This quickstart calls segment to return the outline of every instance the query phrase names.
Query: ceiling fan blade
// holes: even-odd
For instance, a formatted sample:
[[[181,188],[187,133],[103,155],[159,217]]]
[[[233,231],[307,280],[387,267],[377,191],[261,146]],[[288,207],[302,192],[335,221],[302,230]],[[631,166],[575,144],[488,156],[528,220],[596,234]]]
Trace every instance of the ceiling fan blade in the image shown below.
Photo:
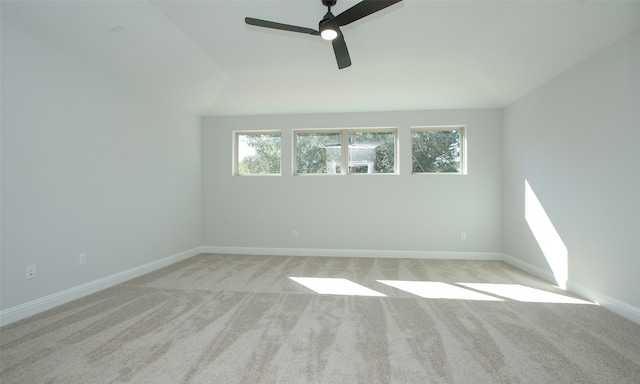
[[[295,32],[303,33],[313,35],[319,35],[319,32],[313,29],[285,24],[268,21],[254,18],[246,17],[245,20],[246,24],[262,27],[280,30]]]
[[[383,9],[401,1],[402,0],[364,0],[336,16],[334,20],[341,26],[346,25]]]
[[[333,41],[332,39],[332,44],[336,58],[339,70],[348,67],[352,64],[350,57],[343,34],[339,32],[337,37]]]

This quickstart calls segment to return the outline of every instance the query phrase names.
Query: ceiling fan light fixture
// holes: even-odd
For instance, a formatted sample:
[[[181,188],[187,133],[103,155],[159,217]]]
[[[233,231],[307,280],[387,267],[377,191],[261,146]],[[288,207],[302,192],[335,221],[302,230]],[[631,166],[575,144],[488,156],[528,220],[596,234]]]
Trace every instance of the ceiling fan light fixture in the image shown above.
[[[337,31],[333,29],[329,26],[326,26],[320,30],[320,34],[323,39],[328,40],[334,40],[338,35]]]

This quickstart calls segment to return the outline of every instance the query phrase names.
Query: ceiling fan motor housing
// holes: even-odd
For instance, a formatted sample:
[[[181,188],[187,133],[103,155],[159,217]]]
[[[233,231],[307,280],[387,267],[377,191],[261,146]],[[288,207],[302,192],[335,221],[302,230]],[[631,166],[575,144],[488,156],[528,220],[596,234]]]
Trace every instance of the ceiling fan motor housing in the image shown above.
[[[319,26],[320,30],[324,29],[323,28],[323,25],[327,24],[327,22],[333,19],[334,19],[335,16],[329,11],[322,19],[321,21],[320,19]]]

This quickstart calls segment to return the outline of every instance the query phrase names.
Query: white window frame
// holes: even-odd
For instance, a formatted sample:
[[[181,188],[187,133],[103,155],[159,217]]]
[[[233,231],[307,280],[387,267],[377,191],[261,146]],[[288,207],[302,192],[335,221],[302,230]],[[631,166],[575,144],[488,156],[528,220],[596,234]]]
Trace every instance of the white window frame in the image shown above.
[[[467,127],[464,125],[453,125],[449,126],[412,126],[410,129],[409,141],[410,139],[410,146],[411,164],[410,162],[411,175],[467,175]],[[460,135],[460,172],[413,172],[413,147],[414,146],[413,137],[414,132],[418,132],[421,131],[458,131]]]
[[[235,176],[281,176],[282,172],[282,131],[278,130],[241,130],[239,131],[233,131],[233,161],[232,174]],[[240,153],[239,142],[239,136],[244,135],[274,135],[276,134],[280,136],[280,171],[277,173],[266,173],[262,174],[254,173],[248,173],[244,174],[240,173],[239,168],[240,163],[239,158]]]
[[[399,175],[399,170],[398,163],[399,131],[398,127],[377,127],[373,128],[370,127],[366,128],[341,128],[337,129],[333,128],[321,129],[296,129],[292,130],[292,174],[295,176],[323,176],[346,175]],[[394,171],[390,173],[353,173],[348,171],[349,167],[349,133],[359,133],[362,132],[373,132],[394,133]],[[297,160],[298,134],[322,134],[324,133],[336,133],[340,134],[341,152],[341,157],[340,172],[332,173],[297,173]]]

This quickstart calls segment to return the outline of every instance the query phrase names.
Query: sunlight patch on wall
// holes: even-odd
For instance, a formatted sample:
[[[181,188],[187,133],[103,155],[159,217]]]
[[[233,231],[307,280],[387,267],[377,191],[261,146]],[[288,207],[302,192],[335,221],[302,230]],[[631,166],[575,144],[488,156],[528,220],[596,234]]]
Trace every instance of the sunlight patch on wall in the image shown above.
[[[525,180],[525,218],[554,275],[557,285],[562,289],[566,289],[568,278],[568,250],[552,223],[542,205],[533,191],[527,180]]]
[[[593,304],[593,303],[567,296],[525,286],[517,284],[501,284],[479,283],[455,283],[466,287],[485,292],[523,302],[542,303],[584,304]]]
[[[424,298],[433,299],[455,299],[464,300],[487,301],[504,301],[504,300],[491,296],[469,290],[464,288],[441,282],[419,281],[406,281],[384,280],[376,280],[379,282],[413,294]]]
[[[292,280],[320,294],[340,295],[357,296],[364,296],[387,297],[383,294],[343,278],[323,278],[301,277],[288,277]]]

